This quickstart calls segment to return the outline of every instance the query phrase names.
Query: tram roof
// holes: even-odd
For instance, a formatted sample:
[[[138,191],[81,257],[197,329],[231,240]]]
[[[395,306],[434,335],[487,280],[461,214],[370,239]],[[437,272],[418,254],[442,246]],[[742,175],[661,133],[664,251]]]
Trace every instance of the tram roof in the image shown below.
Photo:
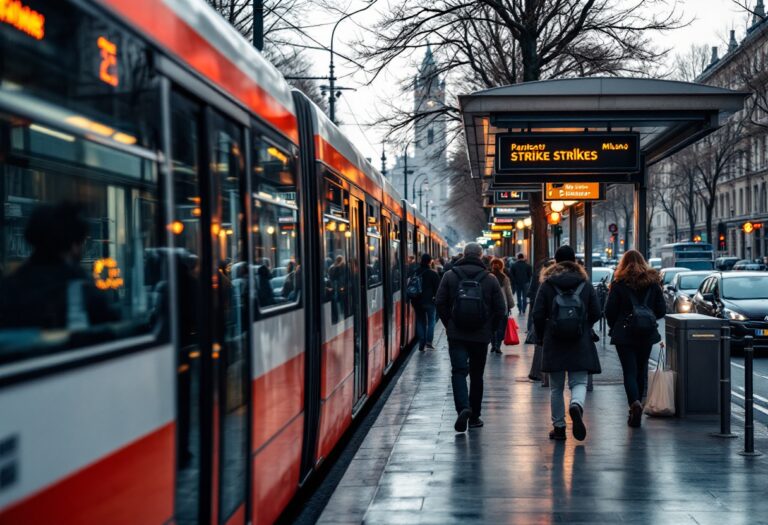
[[[489,177],[493,174],[493,159],[495,155],[495,133],[511,131],[595,131],[636,132],[640,134],[641,151],[645,155],[647,166],[660,161],[719,128],[730,115],[741,110],[749,93],[695,83],[643,78],[597,77],[538,81],[498,87],[459,96],[472,176],[476,178]]]

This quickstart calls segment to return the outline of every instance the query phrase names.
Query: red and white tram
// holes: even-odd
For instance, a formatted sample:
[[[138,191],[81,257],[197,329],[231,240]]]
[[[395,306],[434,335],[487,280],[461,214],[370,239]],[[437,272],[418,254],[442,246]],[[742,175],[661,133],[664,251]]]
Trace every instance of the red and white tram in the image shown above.
[[[425,252],[447,256],[445,240],[357,151],[347,138],[303,94],[291,90],[279,73],[203,1],[188,0],[11,0],[0,3],[0,196],[4,208],[0,230],[0,524],[223,524],[272,523],[328,456],[414,335],[414,320],[402,294],[409,259]]]

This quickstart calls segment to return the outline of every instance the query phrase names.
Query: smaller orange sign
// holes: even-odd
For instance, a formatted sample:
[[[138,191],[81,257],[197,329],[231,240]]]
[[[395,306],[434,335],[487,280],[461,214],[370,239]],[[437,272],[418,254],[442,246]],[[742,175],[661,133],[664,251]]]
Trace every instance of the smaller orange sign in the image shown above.
[[[586,182],[588,183],[575,182],[577,183],[545,183],[544,193],[546,201],[561,200],[600,200],[602,197],[600,189],[600,183]]]
[[[510,224],[495,224],[495,223],[490,226],[491,231],[496,231],[494,232],[503,231],[508,231],[513,230],[514,226]]]

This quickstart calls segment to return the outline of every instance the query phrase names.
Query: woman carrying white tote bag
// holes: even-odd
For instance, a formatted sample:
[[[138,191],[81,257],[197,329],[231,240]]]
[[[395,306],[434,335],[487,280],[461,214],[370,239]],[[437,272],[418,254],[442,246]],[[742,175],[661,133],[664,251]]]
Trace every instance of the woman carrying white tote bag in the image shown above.
[[[657,365],[655,370],[649,372],[649,382],[648,395],[644,409],[645,414],[652,416],[673,416],[675,413],[675,395],[676,373],[672,370],[666,369],[666,360],[664,343],[662,342]]]

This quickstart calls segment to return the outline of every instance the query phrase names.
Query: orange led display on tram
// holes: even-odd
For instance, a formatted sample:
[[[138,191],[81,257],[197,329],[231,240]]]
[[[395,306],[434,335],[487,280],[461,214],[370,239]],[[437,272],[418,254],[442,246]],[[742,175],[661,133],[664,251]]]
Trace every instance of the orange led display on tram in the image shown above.
[[[45,16],[16,0],[0,0],[0,22],[7,24],[37,40],[43,40],[45,33]]]
[[[116,88],[119,83],[118,73],[117,50],[117,45],[101,35],[97,40],[97,44],[101,54],[101,62],[99,70],[99,78],[104,82]]]

